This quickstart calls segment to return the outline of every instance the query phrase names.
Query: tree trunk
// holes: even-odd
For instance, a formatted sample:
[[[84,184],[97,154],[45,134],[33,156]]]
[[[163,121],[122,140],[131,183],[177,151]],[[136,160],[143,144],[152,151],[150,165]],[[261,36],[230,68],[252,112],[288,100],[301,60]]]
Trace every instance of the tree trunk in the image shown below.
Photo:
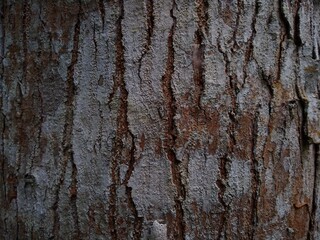
[[[320,87],[319,83],[320,59],[320,3],[316,0],[236,0],[77,0],[42,1],[38,0],[1,0],[0,44],[1,70],[1,118],[0,198],[1,202],[0,229],[2,239],[320,239],[320,121]]]

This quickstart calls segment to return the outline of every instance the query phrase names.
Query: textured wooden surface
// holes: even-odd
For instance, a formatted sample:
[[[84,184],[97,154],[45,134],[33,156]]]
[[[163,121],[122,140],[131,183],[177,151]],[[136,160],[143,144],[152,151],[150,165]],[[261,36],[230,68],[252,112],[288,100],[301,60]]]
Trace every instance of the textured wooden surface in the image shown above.
[[[320,149],[320,88],[319,84],[320,36],[320,3],[315,0],[236,0],[95,0],[59,0],[55,1],[27,0],[1,0],[0,5],[1,110],[0,121],[1,148],[0,155],[0,239],[11,239],[320,239]]]

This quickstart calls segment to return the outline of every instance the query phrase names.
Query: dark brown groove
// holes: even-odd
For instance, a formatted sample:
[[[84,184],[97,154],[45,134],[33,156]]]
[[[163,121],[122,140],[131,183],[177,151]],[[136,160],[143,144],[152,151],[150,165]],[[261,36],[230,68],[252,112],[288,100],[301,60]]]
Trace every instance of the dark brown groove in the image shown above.
[[[231,49],[232,53],[235,49],[236,50],[239,48],[236,37],[237,35],[240,22],[240,17],[242,16],[242,12],[244,7],[243,5],[243,1],[241,0],[237,0],[237,8],[238,10],[236,14],[236,21],[233,33],[233,45]]]
[[[265,85],[268,90],[270,96],[272,99],[274,95],[274,91],[272,87],[272,80],[271,76],[266,74],[262,68],[260,68],[259,71],[260,76],[263,84]]]
[[[5,22],[6,0],[4,0],[0,2],[0,7],[1,15],[0,13],[1,25],[0,23],[1,28],[0,29],[1,33],[1,37],[2,37],[0,41],[1,41],[0,52],[1,72],[0,71],[2,80],[3,79],[4,69],[3,61],[5,56],[5,39],[6,35],[5,28]],[[2,83],[4,82],[3,80]]]
[[[98,102],[99,108],[98,106],[99,114],[99,129],[97,138],[98,146],[99,151],[97,151],[96,146],[94,149],[96,155],[99,152],[101,152],[102,144],[102,137],[103,133],[102,132],[103,124],[104,120],[102,107],[101,105],[102,105],[100,101]]]
[[[134,136],[129,128],[128,115],[128,92],[126,88],[126,84],[124,79],[125,71],[125,57],[124,59],[125,50],[123,43],[123,38],[122,21],[124,17],[124,1],[122,0],[119,3],[119,16],[116,22],[116,31],[117,31],[115,43],[116,51],[116,68],[114,78],[113,92],[109,98],[109,105],[114,98],[114,94],[118,89],[120,93],[119,99],[120,103],[117,115],[117,126],[116,135],[112,151],[113,155],[111,161],[111,172],[112,184],[110,187],[109,206],[108,217],[109,229],[111,238],[115,240],[119,238],[117,230],[117,219],[118,215],[117,208],[117,198],[118,200],[117,189],[121,184],[119,168],[119,162],[127,162],[127,159],[120,159],[124,156],[122,154],[123,152],[124,144],[122,139],[129,136],[131,139],[131,146],[127,172],[123,184],[125,185],[128,205],[131,210],[134,217],[134,234],[133,232],[134,239],[140,239],[142,232],[142,228],[143,218],[138,216],[138,212],[131,195],[131,190],[127,185],[128,182],[134,169],[135,159],[134,155],[135,153],[135,147]]]
[[[75,66],[78,62],[79,42],[81,21],[80,16],[82,12],[81,0],[79,0],[79,11],[77,21],[74,29],[73,48],[72,53],[71,64],[68,69],[67,78],[67,102],[66,123],[64,137],[63,142],[64,150],[63,150],[66,163],[69,159],[70,160],[72,167],[71,181],[70,192],[70,197],[72,208],[72,214],[75,224],[75,238],[78,239],[81,235],[79,225],[79,220],[76,202],[77,200],[77,168],[74,159],[72,140],[73,125],[74,115],[74,105],[75,91],[74,76]]]
[[[174,95],[172,84],[172,80],[174,72],[174,36],[176,25],[176,18],[173,12],[176,7],[175,1],[173,0],[172,7],[170,11],[170,15],[173,21],[169,34],[167,42],[168,49],[168,53],[166,65],[165,72],[162,78],[162,89],[164,96],[165,105],[166,113],[165,119],[166,123],[165,124],[166,128],[165,133],[164,149],[171,166],[172,181],[176,188],[175,205],[175,210],[176,214],[174,222],[175,225],[174,230],[174,239],[185,239],[185,227],[183,206],[183,202],[185,198],[185,188],[182,182],[179,163],[180,164],[175,152],[176,130],[175,122],[174,117],[176,113],[176,101]]]
[[[128,198],[128,205],[132,212],[134,217],[134,226],[133,239],[136,240],[140,240],[142,235],[143,221],[143,217],[139,217],[139,215],[135,204],[132,197],[132,188],[127,186],[126,187],[126,194]]]
[[[29,8],[28,1],[26,0],[23,1],[22,10],[22,54],[23,59],[22,70],[22,78],[21,80],[17,82],[17,91],[16,89],[17,95],[16,100],[17,112],[19,111],[20,112],[18,116],[17,117],[17,127],[19,136],[19,140],[17,158],[17,171],[19,174],[21,165],[22,157],[22,150],[24,145],[26,144],[22,143],[22,139],[25,138],[25,129],[23,121],[23,107],[22,109],[23,93],[22,86],[26,86],[28,79],[28,54],[29,56],[28,49],[28,43],[27,26],[30,19],[28,11],[29,11]]]
[[[128,134],[130,135],[131,141],[130,157],[128,165],[128,169],[125,176],[124,180],[122,184],[127,186],[127,185],[134,170],[134,166],[136,161],[135,158],[136,147],[135,146],[135,139],[133,134],[128,128]]]
[[[0,184],[2,189],[0,192],[0,194],[3,193],[3,196],[0,195],[1,199],[1,201],[6,202],[7,196],[6,191],[7,193],[6,186],[6,172],[5,174],[6,158],[4,153],[5,147],[4,140],[5,140],[6,124],[6,117],[3,113],[3,111],[2,111],[1,112],[0,121],[2,123],[1,130],[1,152],[0,156],[1,172],[1,179]],[[1,109],[2,110],[2,102],[1,103]]]
[[[146,40],[141,56],[138,61],[139,64],[138,69],[138,74],[140,82],[140,86],[141,85],[143,81],[142,79],[141,72],[142,62],[146,55],[149,51],[151,47],[152,38],[154,30],[154,5],[153,0],[146,0],[146,8],[147,14],[146,18],[147,28],[147,33]]]
[[[113,77],[113,83],[112,90],[109,96],[108,97],[107,105],[109,109],[110,111],[111,109],[111,102],[113,101],[116,91],[118,87],[117,85],[119,84],[117,83],[115,75]]]
[[[128,169],[126,173],[124,181],[122,184],[126,186],[126,193],[128,201],[128,205],[134,217],[134,228],[133,239],[141,239],[142,234],[143,218],[144,217],[139,217],[135,204],[132,197],[132,188],[128,187],[128,183],[134,170],[134,166],[136,161],[135,156],[136,149],[135,144],[135,140],[134,136],[128,127],[128,134],[130,135],[131,139],[130,159],[128,165]]]
[[[205,47],[203,43],[203,38],[201,30],[200,31],[199,27],[195,33],[195,37],[194,42],[192,59],[193,71],[193,78],[195,86],[195,101],[196,105],[200,110],[201,108],[201,98],[205,87],[204,64],[204,57]]]
[[[217,239],[222,239],[222,234],[225,230],[225,228],[227,220],[228,209],[228,205],[224,200],[224,196],[226,189],[226,182],[228,178],[228,174],[227,165],[229,161],[228,157],[229,156],[225,155],[221,157],[220,158],[219,169],[219,173],[220,177],[217,179],[216,184],[219,189],[218,195],[218,199],[222,206],[224,210],[221,215],[221,221],[218,228],[219,238]]]
[[[154,29],[154,5],[153,0],[146,0],[147,19],[147,31],[146,46],[145,48],[147,52],[150,48],[151,44],[151,39],[153,35]]]
[[[79,225],[79,221],[77,207],[76,203],[77,199],[77,169],[74,160],[72,140],[73,129],[74,111],[75,86],[74,82],[74,78],[75,66],[78,61],[79,43],[81,20],[80,18],[82,11],[81,1],[79,1],[79,10],[76,22],[74,28],[73,44],[73,48],[71,54],[71,62],[67,69],[66,92],[66,100],[65,105],[66,109],[65,116],[65,122],[62,143],[63,155],[62,168],[60,176],[59,182],[55,191],[55,201],[53,205],[54,215],[53,236],[59,236],[60,224],[60,218],[57,211],[59,204],[60,197],[59,197],[62,184],[63,184],[66,172],[68,162],[70,161],[72,168],[71,181],[71,185],[69,189],[70,200],[71,204],[72,216],[75,223],[75,232],[74,238],[77,239],[81,236]]]
[[[317,184],[319,180],[320,170],[320,166],[319,162],[320,158],[320,145],[318,144],[314,144],[314,181],[313,192],[312,207],[311,205],[309,224],[308,235],[307,240],[311,240],[315,239],[314,234],[316,230],[317,225],[316,214],[318,210],[319,205],[318,207],[317,203],[319,196],[319,190]]]
[[[303,166],[302,152],[303,153],[309,146],[309,138],[307,132],[307,104],[308,104],[306,100],[301,98],[299,91],[296,85],[296,91],[298,95],[297,94],[298,97],[297,104],[300,110],[301,114],[301,119],[299,116],[299,121],[300,125],[299,130],[299,138],[301,157],[301,162]]]
[[[123,133],[127,131],[126,126],[128,125],[123,121],[125,121],[126,109],[125,110],[126,104],[127,93],[124,84],[124,73],[125,69],[124,62],[124,47],[122,42],[123,38],[122,27],[122,22],[124,15],[123,1],[119,1],[120,9],[120,15],[116,23],[117,28],[116,45],[116,72],[114,78],[115,90],[120,88],[120,106],[118,111],[117,122],[117,132],[115,140],[113,149],[113,153],[111,165],[111,170],[112,184],[110,188],[110,196],[109,201],[110,205],[108,215],[109,225],[111,238],[115,240],[118,239],[117,226],[117,189],[120,184],[119,161],[120,161],[119,156],[121,156],[122,140]]]
[[[98,4],[99,6],[99,10],[101,18],[102,23],[102,27],[104,30],[105,18],[105,13],[104,0],[99,0]]]
[[[1,177],[0,184],[1,189],[0,190],[0,205],[1,209],[0,218],[0,232],[2,232],[4,237],[5,237],[4,233],[8,231],[5,220],[4,215],[4,210],[7,205],[7,190],[6,175],[7,170],[6,168],[7,162],[5,154],[5,134],[7,130],[6,127],[6,117],[4,113],[3,104],[5,99],[3,90],[4,88],[4,72],[5,70],[3,61],[5,53],[5,39],[6,35],[5,28],[5,12],[6,0],[0,1],[0,9],[1,13],[0,18],[0,37],[1,35],[0,44],[0,97],[1,97],[0,101],[1,117],[0,115],[1,142],[0,165],[1,169],[0,170]]]
[[[302,46],[302,41],[300,35],[300,17],[299,12],[301,4],[301,0],[296,0],[295,5],[294,21],[293,23],[294,27],[293,38],[295,45],[298,47]]]
[[[27,78],[28,56],[28,45],[27,40],[28,42],[27,29],[27,25],[30,19],[29,20],[28,12],[29,8],[28,4],[28,0],[24,0],[23,4],[23,8],[22,25],[22,43],[23,55],[24,59],[22,69],[23,67],[23,84],[26,84]]]
[[[319,60],[320,52],[320,46],[318,42],[319,40],[317,34],[317,33],[319,30],[317,24],[318,23],[314,23],[315,21],[314,16],[317,16],[316,13],[319,12],[320,4],[320,2],[316,0],[313,0],[313,15],[311,19],[310,17],[310,26],[312,30],[313,45],[312,50],[312,58],[316,60]]]
[[[235,127],[237,124],[236,116],[237,112],[237,104],[236,100],[237,96],[237,88],[235,83],[236,79],[236,75],[230,75],[230,61],[227,54],[223,51],[219,42],[218,43],[218,51],[223,55],[225,66],[225,73],[229,79],[229,87],[227,90],[231,98],[231,108],[228,112],[229,117],[230,121],[230,124],[228,128],[228,134],[230,138],[230,145],[228,145],[228,150],[229,154],[234,152],[234,147],[236,144],[236,140],[234,135],[235,129]],[[219,38],[220,40],[220,35]]]
[[[278,11],[280,23],[281,27],[283,31],[287,37],[287,38],[291,38],[291,29],[290,24],[288,20],[285,15],[283,8],[283,0],[278,0]]]
[[[209,34],[209,15],[208,11],[209,7],[209,3],[208,0],[196,0],[196,10],[197,14],[198,26],[199,31],[203,34],[204,33]]]
[[[96,26],[94,22],[93,29],[93,38],[92,38],[94,46],[94,56],[96,62],[97,59],[97,55],[98,49],[97,44],[98,46],[96,39]]]
[[[283,11],[282,1],[280,0],[278,0],[278,11],[280,23],[281,30],[280,33],[280,40],[278,49],[276,57],[277,67],[276,65],[275,79],[273,79],[277,82],[280,81],[281,75],[282,58],[283,44],[287,38],[290,38],[290,25]]]
[[[252,229],[251,234],[251,238],[249,239],[255,239],[256,227],[257,229],[258,223],[258,203],[260,192],[260,184],[261,182],[259,170],[259,162],[257,158],[256,157],[255,151],[257,143],[258,124],[259,118],[258,112],[256,112],[252,121],[251,134],[252,143],[251,154],[251,158],[252,164],[251,169],[253,189],[252,190],[252,204],[251,221]]]
[[[230,69],[230,60],[227,53],[223,51],[220,42],[220,34],[218,40],[217,47],[218,45],[218,50],[222,55],[224,60],[225,68],[225,73],[228,78],[229,82],[229,86],[227,90],[226,90],[229,95],[231,99],[231,105],[229,109],[228,114],[230,120],[229,125],[227,131],[229,138],[229,143],[225,155],[220,158],[220,167],[219,165],[220,173],[220,177],[223,181],[216,181],[219,188],[220,200],[219,200],[223,206],[224,210],[222,217],[223,223],[222,228],[218,230],[221,238],[222,236],[223,225],[224,227],[228,221],[229,212],[230,208],[228,204],[224,201],[223,197],[226,190],[226,183],[228,180],[229,173],[228,170],[228,164],[232,159],[230,155],[234,154],[234,149],[237,144],[235,136],[235,129],[237,125],[236,113],[237,115],[237,91],[235,82],[236,80],[236,76],[232,75]],[[225,237],[228,238],[226,234],[226,229],[224,229]],[[230,50],[233,52],[233,49]]]
[[[39,153],[40,157],[41,155],[41,147],[42,129],[42,125],[44,121],[44,115],[43,98],[42,93],[40,87],[42,85],[43,85],[42,81],[40,80],[37,87],[39,101],[40,103],[40,107],[39,120],[37,124],[38,129],[37,140],[37,146]],[[30,172],[33,168],[33,160],[30,167]]]
[[[253,57],[254,46],[253,45],[253,41],[256,35],[256,25],[257,17],[259,9],[259,5],[257,0],[255,1],[254,12],[252,19],[251,26],[252,33],[248,41],[247,47],[245,53],[245,57],[243,69],[244,79],[243,84],[244,84],[247,78],[247,68],[248,64]]]
[[[296,75],[295,82],[295,90],[297,98],[296,102],[301,112],[301,119],[298,114],[300,126],[299,124],[299,140],[301,152],[301,161],[303,167],[302,159],[303,153],[309,146],[309,139],[307,131],[308,114],[307,110],[308,106],[308,102],[306,98],[304,97],[303,97],[298,85],[298,79],[300,78],[299,73],[299,72],[295,67],[295,77]],[[300,55],[298,49],[296,49],[295,52],[295,62],[296,66],[300,66]]]
[[[23,96],[22,84],[21,82],[17,82],[16,87],[16,96],[15,94],[16,107],[15,109],[16,113],[15,117],[19,136],[19,144],[17,152],[17,168],[16,172],[18,173],[20,172],[21,162],[21,150],[23,145],[24,145],[21,141],[22,138],[24,133],[23,131],[24,131],[22,119],[23,115],[23,110],[22,106]]]
[[[251,153],[251,157],[252,165],[251,170],[253,187],[252,192],[252,204],[251,221],[252,229],[250,238],[255,240],[255,235],[258,224],[258,201],[260,193],[260,176],[258,168],[259,168],[259,162],[255,155],[256,143],[257,139],[258,121],[258,112],[256,112],[252,123],[251,132],[252,146]],[[257,17],[259,10],[259,5],[257,0],[255,2],[255,3],[251,26],[252,33],[250,37],[248,42],[248,46],[245,53],[245,61],[243,69],[244,77],[244,82],[246,81],[247,75],[247,67],[250,60],[252,59],[254,50],[253,41],[256,35],[256,25]],[[271,87],[268,83],[268,88],[272,88]]]
[[[0,86],[1,84],[0,89],[3,89],[4,81],[4,67],[3,62],[4,58],[5,46],[5,17],[4,13],[5,5],[5,1],[1,1],[3,2],[0,2],[0,10],[2,13],[0,16],[0,44],[0,63],[1,61],[0,68],[0,77],[1,81]],[[2,90],[1,93],[1,103],[0,101],[2,125],[1,128],[2,128],[1,135],[1,158],[0,158],[2,169],[1,167],[2,172],[4,169],[4,139],[6,124],[6,117],[4,113],[3,112],[3,106],[4,96]],[[4,179],[5,177],[3,172],[2,177],[3,179],[3,184],[5,183]]]

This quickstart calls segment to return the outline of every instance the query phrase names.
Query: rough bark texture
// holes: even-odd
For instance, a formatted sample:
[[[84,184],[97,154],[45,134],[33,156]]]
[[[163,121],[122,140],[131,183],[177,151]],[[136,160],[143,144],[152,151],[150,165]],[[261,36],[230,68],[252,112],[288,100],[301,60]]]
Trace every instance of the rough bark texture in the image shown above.
[[[320,239],[320,87],[319,82],[320,62],[320,3],[316,0],[119,0],[59,0],[55,1],[29,0],[0,0],[1,113],[0,120],[1,147],[0,158],[0,239],[11,239]]]

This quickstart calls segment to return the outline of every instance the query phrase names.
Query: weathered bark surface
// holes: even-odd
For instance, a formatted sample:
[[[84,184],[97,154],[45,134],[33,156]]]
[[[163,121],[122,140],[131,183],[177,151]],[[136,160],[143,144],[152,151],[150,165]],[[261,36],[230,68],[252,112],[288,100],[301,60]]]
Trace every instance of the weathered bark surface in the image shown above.
[[[208,0],[94,0],[60,0],[56,1],[26,0],[2,0],[0,16],[1,98],[0,219],[0,239],[308,239],[320,239],[320,121],[319,83],[320,37],[320,3],[316,0],[240,0],[236,1]]]

